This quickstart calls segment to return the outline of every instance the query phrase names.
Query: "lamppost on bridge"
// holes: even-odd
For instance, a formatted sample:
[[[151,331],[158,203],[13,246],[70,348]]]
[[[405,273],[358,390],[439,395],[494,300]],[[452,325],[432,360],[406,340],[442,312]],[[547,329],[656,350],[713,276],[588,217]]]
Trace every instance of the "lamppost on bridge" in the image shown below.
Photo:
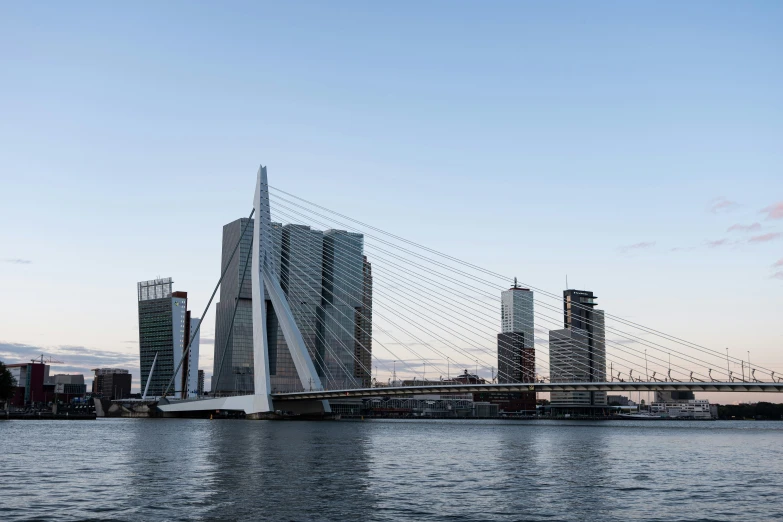
[[[447,358],[447,380],[450,380],[450,359],[447,355],[446,360]]]

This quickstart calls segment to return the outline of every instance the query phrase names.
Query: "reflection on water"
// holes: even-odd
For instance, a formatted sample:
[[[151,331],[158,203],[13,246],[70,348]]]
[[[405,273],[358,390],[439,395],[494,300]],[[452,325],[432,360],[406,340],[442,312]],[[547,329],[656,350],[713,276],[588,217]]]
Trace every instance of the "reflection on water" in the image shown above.
[[[783,517],[783,422],[686,422],[422,421],[292,422],[117,419],[102,419],[92,422],[0,421],[0,520],[260,520],[648,520],[770,520]]]

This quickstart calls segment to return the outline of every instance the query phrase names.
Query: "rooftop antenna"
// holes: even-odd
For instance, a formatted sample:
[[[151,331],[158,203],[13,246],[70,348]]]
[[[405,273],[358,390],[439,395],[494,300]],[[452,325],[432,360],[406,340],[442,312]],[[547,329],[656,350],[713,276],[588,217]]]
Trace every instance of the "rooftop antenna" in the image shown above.
[[[513,288],[519,288],[519,286],[517,282],[517,278],[515,276],[514,281]]]
[[[566,276],[566,289],[569,289],[568,282],[567,273]]]

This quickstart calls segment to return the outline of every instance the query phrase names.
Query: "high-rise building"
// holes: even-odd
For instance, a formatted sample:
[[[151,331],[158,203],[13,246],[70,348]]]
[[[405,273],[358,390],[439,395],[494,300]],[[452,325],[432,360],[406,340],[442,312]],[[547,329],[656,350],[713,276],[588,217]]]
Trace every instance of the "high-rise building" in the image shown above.
[[[357,310],[364,307],[365,263],[363,252],[363,235],[340,230],[328,230],[324,232],[323,261],[322,317],[319,324],[322,337],[323,370],[330,387],[350,388],[359,386],[361,381],[355,377],[355,335],[357,319]]]
[[[318,310],[321,305],[322,279],[323,233],[308,226],[288,224],[282,227],[280,246],[279,278],[282,290],[286,294],[293,317],[301,333],[319,376],[323,377],[323,354],[319,347],[318,332]],[[303,389],[282,331],[270,302],[267,306],[267,318],[275,323],[268,322],[270,377],[272,391],[291,391]]]
[[[220,300],[216,306],[216,324],[212,384],[211,389],[213,394],[238,392],[239,393],[253,393],[253,340],[250,251],[254,232],[254,222],[246,217],[227,224],[223,228],[221,272],[225,271],[220,288]],[[240,237],[243,237],[232,259],[231,255]]]
[[[555,382],[606,382],[605,329],[604,311],[595,309],[597,299],[592,292],[569,289],[564,291],[564,329],[550,331],[549,339],[550,359],[550,381]],[[551,406],[603,406],[607,405],[606,392],[591,391],[589,392],[552,392],[551,397]]]
[[[198,370],[197,375],[197,393],[200,397],[204,395],[204,390],[205,374],[204,370]]]
[[[187,330],[192,340],[191,345],[186,362],[186,366],[183,372],[183,377],[186,383],[187,397],[191,397],[198,396],[198,374],[199,346],[200,342],[199,329],[201,319],[192,317],[189,310],[187,313],[187,322],[188,326]]]
[[[112,400],[128,398],[130,396],[132,383],[132,376],[126,369],[106,368],[97,368],[92,370],[94,373],[94,377],[92,385],[92,394],[98,396]]]
[[[354,364],[354,377],[358,379],[362,387],[371,387],[372,341],[372,269],[371,264],[364,255],[363,259],[362,302],[361,307],[356,308],[354,342],[355,351]]]
[[[372,281],[370,264],[363,255],[363,236],[342,231],[319,231],[303,225],[272,223],[273,267],[312,359],[314,366],[324,385],[330,387],[351,387],[370,382],[371,318]],[[222,268],[226,271],[220,291],[220,301],[217,306],[215,354],[212,393],[253,393],[253,382],[251,274],[249,265],[240,291],[240,285],[254,231],[254,223],[244,218],[225,225],[223,233],[223,255]],[[271,391],[299,391],[303,388],[267,292],[266,308]],[[248,228],[232,261],[227,262],[247,222]],[[233,328],[230,323],[236,303],[237,308]]]
[[[192,354],[180,365],[183,354],[187,347],[190,339],[189,313],[187,309],[187,293],[172,291],[173,282],[171,278],[138,282],[137,287],[139,322],[139,337],[141,384],[142,391],[146,389],[149,396],[158,396],[163,394],[171,381],[172,383],[169,393],[175,397],[187,397],[188,383],[187,367],[194,365],[197,369],[198,362],[192,358]],[[172,375],[179,365],[179,370],[172,382]],[[153,361],[155,361],[154,371],[150,377]],[[147,380],[151,383],[147,389]]]
[[[508,290],[501,293],[501,332],[498,336],[498,382],[533,382],[535,378],[534,309],[534,293],[528,289],[519,287],[515,282],[514,286]]]

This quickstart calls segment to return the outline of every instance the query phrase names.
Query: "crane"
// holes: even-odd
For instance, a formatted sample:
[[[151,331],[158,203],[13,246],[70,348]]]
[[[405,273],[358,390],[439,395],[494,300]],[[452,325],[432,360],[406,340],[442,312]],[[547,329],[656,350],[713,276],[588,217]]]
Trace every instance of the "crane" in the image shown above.
[[[63,361],[57,360],[50,356],[46,356],[43,354],[30,360],[33,363],[39,362],[42,364],[65,364]]]

